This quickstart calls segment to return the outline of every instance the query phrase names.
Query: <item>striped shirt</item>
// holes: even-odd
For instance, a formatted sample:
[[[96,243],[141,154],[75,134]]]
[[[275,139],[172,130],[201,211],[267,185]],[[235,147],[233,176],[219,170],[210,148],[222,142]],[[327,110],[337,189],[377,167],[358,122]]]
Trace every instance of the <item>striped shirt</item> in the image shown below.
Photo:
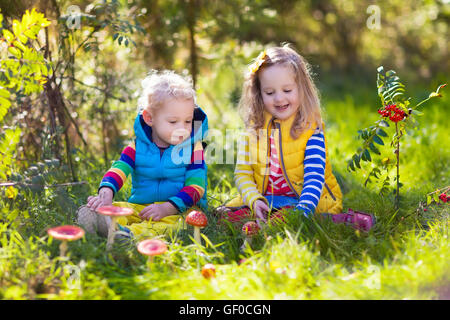
[[[270,138],[270,152],[269,165],[270,169],[269,173],[268,186],[266,191],[266,195],[289,196],[295,196],[295,193],[291,190],[286,181],[283,174],[278,157],[277,151],[274,140],[274,131],[273,129]]]

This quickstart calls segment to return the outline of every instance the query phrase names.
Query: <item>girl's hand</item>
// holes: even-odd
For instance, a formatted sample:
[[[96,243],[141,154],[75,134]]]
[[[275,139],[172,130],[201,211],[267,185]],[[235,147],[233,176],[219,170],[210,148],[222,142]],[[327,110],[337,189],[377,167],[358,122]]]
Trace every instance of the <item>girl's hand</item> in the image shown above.
[[[112,205],[113,196],[113,192],[110,188],[104,187],[99,190],[99,192],[98,196],[89,196],[87,200],[87,207],[94,211],[98,208],[104,206]]]
[[[151,219],[154,221],[158,221],[167,216],[177,214],[178,210],[169,202],[164,202],[166,203],[158,204],[152,204],[144,208],[139,214],[139,215],[143,220],[147,220]]]
[[[261,229],[261,221],[265,223],[267,223],[265,216],[269,211],[269,208],[267,204],[262,200],[259,200],[255,201],[253,206],[253,210],[256,216],[256,222]]]

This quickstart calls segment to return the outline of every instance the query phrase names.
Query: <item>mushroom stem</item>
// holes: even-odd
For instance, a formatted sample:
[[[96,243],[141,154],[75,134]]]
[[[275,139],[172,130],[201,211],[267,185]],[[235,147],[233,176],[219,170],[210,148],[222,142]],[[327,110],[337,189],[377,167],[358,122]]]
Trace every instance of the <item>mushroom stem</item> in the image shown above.
[[[200,228],[196,226],[194,228],[194,237],[195,241],[199,244],[201,244],[200,232]]]
[[[62,241],[59,247],[60,251],[60,256],[63,257],[65,256],[68,248],[67,242],[66,240],[62,240]]]
[[[108,231],[108,237],[106,247],[107,250],[111,250],[112,246],[114,242],[114,235],[116,227],[116,217],[112,216]]]
[[[153,262],[154,258],[152,255],[148,257],[148,266],[150,266]]]

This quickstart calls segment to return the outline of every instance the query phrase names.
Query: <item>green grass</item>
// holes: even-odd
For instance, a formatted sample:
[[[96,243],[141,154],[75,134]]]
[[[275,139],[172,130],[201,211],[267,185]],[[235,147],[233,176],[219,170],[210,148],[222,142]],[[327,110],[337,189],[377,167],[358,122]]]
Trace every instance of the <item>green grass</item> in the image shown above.
[[[286,226],[268,226],[253,240],[252,248],[240,253],[243,238],[240,233],[228,227],[218,227],[216,218],[210,213],[208,227],[203,229],[204,239],[202,248],[193,243],[191,228],[168,240],[169,252],[155,259],[153,265],[147,265],[146,259],[137,252],[134,244],[115,246],[110,253],[105,252],[106,239],[87,234],[83,240],[69,244],[69,258],[58,258],[58,241],[47,238],[46,229],[59,224],[74,223],[76,208],[84,203],[87,196],[95,192],[103,170],[95,159],[83,159],[80,166],[81,178],[90,184],[66,189],[49,189],[39,193],[22,190],[17,200],[3,198],[0,220],[0,298],[5,299],[435,299],[444,298],[450,286],[449,205],[431,205],[425,213],[418,204],[426,199],[426,194],[442,187],[450,185],[450,152],[447,120],[444,114],[448,98],[432,102],[425,107],[420,129],[405,138],[401,151],[401,205],[398,213],[394,208],[393,195],[379,196],[376,183],[363,187],[364,176],[370,171],[370,164],[355,173],[347,172],[346,162],[357,148],[356,131],[371,124],[377,119],[375,91],[352,88],[353,92],[344,94],[328,89],[322,94],[331,162],[344,192],[344,209],[351,208],[376,214],[378,224],[368,233],[359,232],[344,225],[338,225],[316,218],[310,220],[293,215],[289,216]],[[233,165],[210,164],[209,169],[209,202],[212,209],[238,193],[232,182]],[[231,125],[220,123],[220,110],[207,108],[208,101],[202,94],[199,98],[212,119],[210,126],[223,130]],[[205,263],[214,263],[217,269],[217,276],[209,281],[203,278],[200,271]],[[235,110],[230,108],[227,118],[234,128],[240,120]],[[118,196],[118,200],[127,198],[129,182]],[[227,103],[225,98],[218,97],[217,103]]]

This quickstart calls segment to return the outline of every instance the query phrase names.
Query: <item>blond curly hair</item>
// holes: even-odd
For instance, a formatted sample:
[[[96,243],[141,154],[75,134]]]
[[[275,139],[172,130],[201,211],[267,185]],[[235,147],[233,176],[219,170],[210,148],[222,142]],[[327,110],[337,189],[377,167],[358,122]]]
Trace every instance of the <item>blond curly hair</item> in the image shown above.
[[[171,98],[180,99],[193,99],[194,103],[196,103],[196,95],[191,78],[187,76],[182,76],[171,70],[165,70],[159,71],[155,70],[151,70],[146,77],[141,83],[142,88],[142,92],[137,101],[138,107],[138,113],[141,114],[145,110],[155,110],[161,106],[166,100]]]
[[[257,132],[264,127],[264,112],[265,108],[261,92],[261,87],[259,77],[259,72],[263,69],[277,64],[291,67],[294,73],[296,82],[298,86],[300,98],[300,107],[297,112],[290,131],[291,136],[295,139],[305,130],[310,128],[314,124],[322,130],[322,120],[319,93],[312,79],[310,66],[304,58],[299,54],[288,44],[285,44],[281,47],[274,47],[268,48],[262,62],[257,69],[251,68],[245,76],[245,80],[243,86],[243,92],[239,104],[239,108],[243,118],[246,127],[251,130]]]

